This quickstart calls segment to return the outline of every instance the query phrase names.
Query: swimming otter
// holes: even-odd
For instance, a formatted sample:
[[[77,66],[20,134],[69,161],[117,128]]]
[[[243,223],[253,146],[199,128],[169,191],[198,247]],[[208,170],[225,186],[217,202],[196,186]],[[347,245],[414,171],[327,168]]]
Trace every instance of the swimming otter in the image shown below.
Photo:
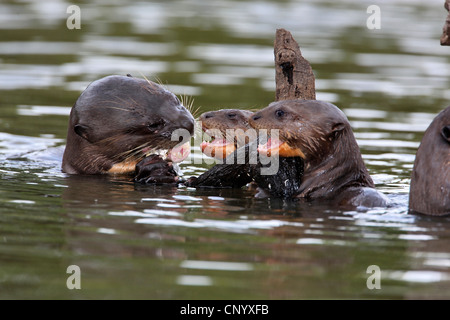
[[[291,154],[300,155],[304,162],[304,170],[300,186],[295,197],[306,201],[321,200],[327,200],[340,206],[355,207],[361,206],[368,207],[385,207],[388,203],[388,199],[383,195],[374,189],[374,184],[364,163],[349,123],[344,113],[337,107],[329,103],[315,100],[285,100],[271,104],[255,114],[249,119],[250,126],[256,129],[279,130],[279,140],[269,138],[267,144],[258,146],[259,152],[268,153],[278,153],[285,156]]]
[[[71,174],[134,173],[137,164],[147,156],[163,149],[170,149],[176,146],[180,141],[171,141],[172,133],[178,129],[182,129],[190,139],[194,131],[194,119],[188,110],[184,107],[176,96],[159,85],[150,81],[131,77],[114,75],[105,77],[91,83],[79,97],[71,110],[67,138],[67,144],[63,156],[62,171]],[[163,158],[152,158],[152,166],[156,161],[164,162]]]
[[[450,214],[450,105],[436,116],[425,132],[417,152],[411,177],[409,201],[409,211],[430,215],[446,215]]]

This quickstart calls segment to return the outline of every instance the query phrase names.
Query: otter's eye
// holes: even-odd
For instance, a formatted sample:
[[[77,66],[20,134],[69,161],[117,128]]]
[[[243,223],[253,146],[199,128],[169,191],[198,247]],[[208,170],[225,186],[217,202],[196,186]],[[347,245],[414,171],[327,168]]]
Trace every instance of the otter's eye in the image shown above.
[[[285,115],[285,112],[283,110],[279,109],[277,110],[276,110],[275,114],[277,117],[281,117]]]
[[[450,143],[450,125],[446,125],[448,126],[444,126],[441,131],[441,134],[444,139],[445,140]]]
[[[153,123],[147,125],[148,129],[153,132],[158,130],[164,127],[164,121],[160,120],[161,121],[157,121]]]

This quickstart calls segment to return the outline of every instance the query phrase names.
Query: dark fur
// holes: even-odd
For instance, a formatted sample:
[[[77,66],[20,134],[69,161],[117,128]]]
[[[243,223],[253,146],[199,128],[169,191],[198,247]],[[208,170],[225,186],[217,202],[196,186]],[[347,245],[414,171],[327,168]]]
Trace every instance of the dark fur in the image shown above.
[[[344,113],[337,107],[329,103],[313,100],[286,100],[273,103],[264,109],[254,114],[249,121],[250,125],[257,129],[279,129],[280,140],[287,142],[291,147],[298,148],[304,153],[304,170],[301,184],[296,197],[308,201],[323,199],[331,200],[343,206],[350,206],[354,207],[361,206],[371,207],[387,205],[387,198],[375,190],[373,182],[364,163],[349,123]]]
[[[410,211],[429,215],[450,215],[450,106],[437,115],[424,134],[420,145],[417,152],[411,178],[409,205]]]
[[[199,120],[202,124],[203,130],[218,130],[221,134],[223,138],[227,138],[227,130],[231,129],[235,131],[234,141],[236,148],[243,146],[251,140],[253,140],[257,137],[249,136],[245,136],[246,131],[251,128],[248,123],[248,119],[254,113],[248,110],[230,109],[221,109],[221,110],[206,112],[200,115]]]
[[[171,134],[175,129],[183,128],[193,134],[194,128],[194,120],[190,112],[183,107],[176,96],[155,83],[143,79],[121,76],[108,76],[90,84],[80,96],[71,110],[67,138],[67,143],[63,158],[62,169],[65,173],[78,174],[93,174],[108,173],[115,164],[128,164],[132,171],[134,166],[145,157],[144,149],[168,149],[174,147],[179,141],[171,141]]]

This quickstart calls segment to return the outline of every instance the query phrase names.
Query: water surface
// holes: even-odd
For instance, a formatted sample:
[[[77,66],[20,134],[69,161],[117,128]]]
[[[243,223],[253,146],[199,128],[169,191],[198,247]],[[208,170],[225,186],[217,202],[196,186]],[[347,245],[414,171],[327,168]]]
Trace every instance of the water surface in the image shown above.
[[[371,299],[450,298],[450,219],[409,215],[407,206],[410,177],[415,154],[423,133],[436,114],[445,107],[450,99],[449,81],[450,69],[449,48],[439,46],[439,39],[446,14],[441,0],[417,1],[378,1],[381,12],[381,30],[369,30],[366,25],[368,7],[374,1],[153,1],[148,3],[124,1],[79,3],[81,11],[81,29],[69,30],[66,25],[68,1],[5,1],[0,7],[0,298],[5,299],[324,299],[367,298]],[[225,108],[260,109],[274,100],[273,42],[276,28],[290,29],[313,68],[316,78],[317,98],[334,103],[344,111],[350,120],[364,159],[378,188],[392,200],[393,205],[386,209],[347,211],[274,199],[254,199],[254,191],[248,189],[198,190],[180,187],[134,185],[127,177],[69,176],[60,171],[70,108],[83,89],[92,81],[110,74],[129,74],[160,81],[176,94],[191,97],[200,112]],[[69,290],[66,285],[69,265],[78,265],[81,271],[81,289]],[[212,165],[192,161],[180,164],[185,176],[199,175]],[[369,289],[367,267],[377,265],[381,271],[381,289]]]

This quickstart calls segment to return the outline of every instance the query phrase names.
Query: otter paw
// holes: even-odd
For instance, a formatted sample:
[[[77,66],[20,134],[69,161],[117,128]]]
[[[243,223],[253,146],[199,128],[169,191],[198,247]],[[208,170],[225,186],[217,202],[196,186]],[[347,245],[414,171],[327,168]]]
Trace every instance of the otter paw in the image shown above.
[[[179,178],[173,167],[172,163],[162,159],[159,155],[150,155],[139,162],[136,166],[134,180],[135,182],[147,184],[172,184],[177,183]]]

